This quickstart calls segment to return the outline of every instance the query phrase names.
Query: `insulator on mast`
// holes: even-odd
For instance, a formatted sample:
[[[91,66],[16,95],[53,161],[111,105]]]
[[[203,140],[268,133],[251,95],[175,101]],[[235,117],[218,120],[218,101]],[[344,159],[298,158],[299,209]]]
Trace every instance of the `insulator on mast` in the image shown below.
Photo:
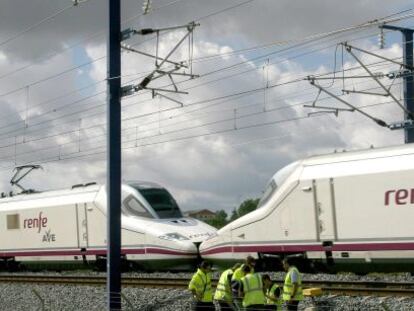
[[[385,45],[385,36],[383,28],[380,28],[380,32],[378,36],[378,41],[380,49],[384,49]]]
[[[145,15],[149,13],[151,9],[151,0],[144,0],[142,8],[143,10],[143,14]]]

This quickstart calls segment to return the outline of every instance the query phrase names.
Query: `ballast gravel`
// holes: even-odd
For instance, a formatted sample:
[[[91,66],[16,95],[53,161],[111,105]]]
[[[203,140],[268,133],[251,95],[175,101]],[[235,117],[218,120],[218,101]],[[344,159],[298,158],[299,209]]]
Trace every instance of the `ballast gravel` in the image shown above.
[[[33,285],[0,283],[0,311],[62,310],[106,310],[107,294],[104,286],[47,285]],[[307,298],[300,303],[300,310],[314,310],[311,306],[316,306],[319,311],[337,310],[352,311],[362,310],[373,311],[407,311],[414,310],[414,299],[401,297],[355,297],[333,296],[322,296],[312,300]],[[126,287],[122,290],[123,295],[122,302],[123,310],[152,311],[150,310],[171,311],[191,310],[192,298],[188,291],[175,289],[155,289]],[[351,274],[304,274],[302,279],[307,280],[375,281],[414,282],[414,278],[409,274],[377,274],[362,276]],[[190,278],[192,273],[127,273],[123,276],[146,277],[153,277]],[[69,275],[101,275],[101,273],[88,272],[63,273]],[[284,273],[274,273],[270,275],[275,279],[283,279]],[[213,277],[218,278],[219,273],[215,272]],[[46,273],[50,275],[59,273]]]

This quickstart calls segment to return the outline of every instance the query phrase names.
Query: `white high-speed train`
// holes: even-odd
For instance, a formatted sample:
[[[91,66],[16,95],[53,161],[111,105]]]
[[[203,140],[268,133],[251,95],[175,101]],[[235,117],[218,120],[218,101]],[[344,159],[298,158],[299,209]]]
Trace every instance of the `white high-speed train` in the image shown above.
[[[107,222],[106,197],[106,186],[94,184],[78,185],[69,190],[51,191],[10,196],[0,198],[0,266],[15,267],[17,263],[51,265],[72,263],[89,264],[93,262],[104,267],[106,251],[106,227]],[[198,257],[198,246],[204,239],[216,233],[216,229],[196,219],[183,217],[178,205],[169,192],[164,188],[154,183],[144,182],[132,182],[122,185],[122,254],[124,263],[135,264],[144,269],[182,269],[194,264]]]
[[[375,271],[414,271],[414,144],[309,157],[286,166],[276,173],[270,181],[256,210],[234,221],[218,231],[216,235],[203,242],[200,247],[201,256],[218,264],[222,264],[229,261],[240,261],[248,255],[273,263],[286,256],[296,257],[304,264],[310,267],[323,268],[327,267],[333,270],[362,272]]]

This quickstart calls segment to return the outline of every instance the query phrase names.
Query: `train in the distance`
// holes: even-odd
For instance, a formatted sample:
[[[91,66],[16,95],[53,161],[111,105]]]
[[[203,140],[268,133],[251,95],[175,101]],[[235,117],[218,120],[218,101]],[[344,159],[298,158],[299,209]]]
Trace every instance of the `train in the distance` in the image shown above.
[[[414,143],[400,146],[349,152],[344,152],[310,157],[290,164],[278,171],[269,182],[256,210],[238,219],[219,230],[216,235],[203,242],[200,247],[201,256],[218,264],[223,264],[241,260],[251,254],[266,264],[276,264],[284,257],[289,256],[296,257],[302,266],[315,270],[367,272],[372,271],[382,272],[399,271],[414,272]]]
[[[41,192],[26,191],[17,195],[7,196],[3,193],[0,202],[0,267],[15,269],[19,266],[31,267],[40,266],[44,267],[87,266],[95,266],[105,269],[107,224],[106,186],[94,184],[76,185],[71,189]],[[130,182],[122,185],[122,214],[121,218],[122,228],[122,261],[124,266],[147,270],[166,270],[185,269],[195,264],[198,259],[198,246],[202,241],[215,233],[216,229],[196,219],[184,217],[174,198],[166,189],[154,183],[146,182]]]

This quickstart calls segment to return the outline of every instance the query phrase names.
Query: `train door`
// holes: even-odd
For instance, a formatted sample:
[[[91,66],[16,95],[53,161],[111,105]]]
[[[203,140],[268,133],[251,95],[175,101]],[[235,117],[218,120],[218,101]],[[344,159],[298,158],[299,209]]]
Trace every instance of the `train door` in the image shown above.
[[[88,232],[87,236],[88,246],[91,248],[106,248],[106,217],[104,213],[92,203],[88,202],[87,205],[87,218]]]
[[[320,241],[333,241],[337,240],[337,227],[335,206],[334,187],[334,182],[332,178],[330,179],[325,179],[313,180],[315,211],[317,238]]]
[[[76,205],[77,227],[78,237],[78,247],[81,249],[85,249],[89,247],[88,226],[87,207],[86,203],[81,203]]]

